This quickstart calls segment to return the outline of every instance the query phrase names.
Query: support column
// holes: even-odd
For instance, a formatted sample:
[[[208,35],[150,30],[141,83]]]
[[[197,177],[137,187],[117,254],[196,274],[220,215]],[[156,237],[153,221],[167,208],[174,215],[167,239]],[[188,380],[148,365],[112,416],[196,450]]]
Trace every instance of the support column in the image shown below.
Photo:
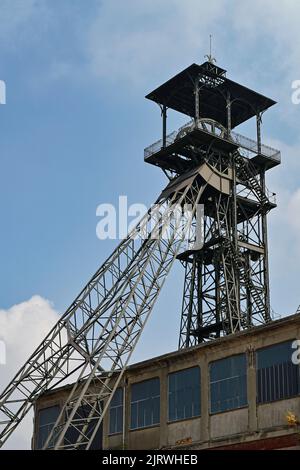
[[[231,217],[232,229],[232,239],[234,252],[234,256],[232,260],[232,266],[234,273],[235,304],[236,310],[235,314],[236,316],[236,320],[238,323],[238,330],[242,329],[241,320],[241,316],[240,307],[241,303],[240,298],[240,273],[239,264],[236,263],[239,258],[238,234],[237,225],[237,191],[236,168],[236,160],[233,154],[231,158],[232,166],[232,207],[231,205],[232,211]],[[233,326],[236,328],[236,325]]]
[[[203,324],[203,312],[202,291],[202,286],[203,282],[202,275],[202,256],[200,260],[199,255],[197,257],[197,270],[196,268],[197,274],[197,323],[196,327],[200,332],[200,328]],[[199,335],[196,343],[200,343],[199,339]]]
[[[187,321],[186,342],[185,347],[187,348],[192,345],[190,343],[190,338],[193,321],[193,315],[195,314],[194,309],[194,295],[195,285],[197,273],[197,264],[196,255],[194,254],[192,263],[191,272],[190,287],[189,296],[188,317]]]
[[[201,418],[200,441],[202,442],[208,442],[210,438],[210,384],[209,371],[209,367],[206,354],[201,355],[199,363],[201,371]]]
[[[265,320],[267,321],[271,319],[270,306],[270,299],[269,276],[268,249],[268,239],[267,216],[263,210],[262,217],[262,234],[264,249],[264,275],[265,297]],[[261,154],[261,149],[262,145],[261,140],[261,132],[262,114],[258,112],[256,117],[257,129],[257,144],[258,154]],[[260,179],[261,189],[264,195],[266,193],[265,176],[265,169],[262,169],[260,173]]]
[[[123,392],[124,393],[123,398],[124,398],[123,407],[124,407],[123,414],[123,438],[122,447],[124,451],[130,447],[129,437],[130,433],[130,429],[131,407],[131,398],[130,394],[131,392],[130,388],[130,384],[127,378],[125,376]]]
[[[127,380],[126,377],[123,383],[123,419],[122,440],[122,448],[124,451],[127,447],[128,443],[128,431],[130,423],[129,424],[128,416],[128,412],[127,412],[130,406],[130,404],[128,401],[128,389]]]
[[[166,143],[167,129],[166,131],[167,125],[167,109],[166,105],[163,105],[161,110],[162,118],[162,145],[164,149],[166,147]]]
[[[237,221],[237,190],[236,169],[236,161],[234,156],[233,154],[231,158],[232,166],[232,234],[234,246],[236,252],[237,254],[238,248],[238,242]]]
[[[166,447],[168,444],[168,369],[166,364],[161,364],[159,373],[160,383],[160,403],[161,401],[160,410],[160,425],[159,429],[160,435],[159,441],[160,448]]]
[[[227,119],[227,136],[229,137],[231,134],[231,99],[230,92],[229,94],[228,92],[226,101]]]
[[[249,253],[245,256],[246,260],[246,266],[245,264],[246,273],[246,277],[247,281],[246,290],[246,295],[247,315],[247,326],[250,327],[252,326],[252,308],[251,289],[248,287],[250,286],[251,278],[250,268],[251,266],[250,253]]]
[[[215,314],[216,318],[215,322],[218,326],[223,319],[221,315],[221,310],[220,291],[220,287],[219,289],[220,283],[220,256],[218,256],[218,260],[214,262],[215,280]],[[217,338],[219,338],[221,334],[221,330],[217,328],[216,335]]]
[[[249,432],[253,432],[257,431],[258,425],[257,413],[256,392],[256,373],[255,356],[255,352],[252,346],[250,346],[247,355],[248,359],[247,380],[248,409],[248,420]]]
[[[261,128],[262,118],[261,113],[258,112],[256,116],[257,135],[257,146],[258,154],[262,153],[261,152]]]
[[[195,102],[195,124],[197,127],[200,114],[200,106],[199,87],[199,78],[197,78],[195,82],[194,88]]]

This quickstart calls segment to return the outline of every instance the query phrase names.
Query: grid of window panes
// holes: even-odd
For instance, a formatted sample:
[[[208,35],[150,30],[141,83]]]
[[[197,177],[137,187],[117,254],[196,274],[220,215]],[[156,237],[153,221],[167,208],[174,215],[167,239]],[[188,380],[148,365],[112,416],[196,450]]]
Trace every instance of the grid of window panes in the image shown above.
[[[168,398],[169,416],[168,414],[169,421],[173,421],[200,416],[200,367],[194,367],[169,374],[168,381]]]
[[[73,421],[76,425],[76,429],[74,426],[70,426],[67,430],[64,439],[64,446],[71,446],[77,443],[81,431],[84,431],[84,434],[89,438],[91,438],[99,421],[98,417],[100,413],[100,405],[98,402],[97,410],[97,414],[93,413],[92,409],[90,405],[83,405],[78,408],[74,416]],[[96,432],[92,442],[90,445],[90,450],[102,450],[102,422]],[[92,412],[93,419],[90,420],[86,428],[85,429],[87,418],[91,416]],[[86,444],[78,445],[78,450],[84,450]]]
[[[36,445],[37,449],[42,449],[45,444],[50,433],[59,415],[60,411],[60,407],[57,405],[50,407],[40,410],[38,414],[38,422],[37,439],[37,443]],[[54,443],[50,442],[48,448],[52,448]]]
[[[160,382],[159,378],[154,378],[146,381],[134,384],[131,387],[131,429],[143,428],[154,425],[159,424],[160,420]]]
[[[121,433],[123,429],[123,390],[122,388],[118,388],[115,393],[111,401],[110,408],[109,426],[109,430],[110,434],[112,434]]]
[[[221,412],[242,407],[247,405],[247,369],[246,354],[241,354],[239,355],[233,356],[210,363],[210,402],[211,412],[214,413]]]
[[[300,391],[300,385],[299,366],[292,363],[292,354],[296,350],[292,348],[292,341],[288,341],[264,348],[257,351],[256,361],[257,373],[257,402],[262,403],[274,401],[299,395]]]

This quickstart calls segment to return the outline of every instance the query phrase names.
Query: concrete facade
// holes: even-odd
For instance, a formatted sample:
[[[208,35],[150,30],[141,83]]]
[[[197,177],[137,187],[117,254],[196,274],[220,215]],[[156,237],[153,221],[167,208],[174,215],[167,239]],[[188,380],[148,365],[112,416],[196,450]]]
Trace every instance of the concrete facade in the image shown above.
[[[286,418],[289,411],[300,420],[300,396],[257,405],[256,362],[256,351],[261,348],[286,341],[300,339],[300,315],[295,315],[273,322],[266,326],[259,327],[227,337],[218,339],[189,349],[178,351],[148,360],[128,367],[121,383],[123,389],[125,408],[123,412],[124,419],[123,432],[109,436],[109,411],[103,422],[103,440],[102,445],[104,449],[155,449],[188,448],[195,449],[220,448],[246,449],[269,448],[300,448],[300,435],[297,425],[293,426],[289,425]],[[248,405],[241,408],[210,414],[210,389],[209,366],[211,362],[246,352],[247,362],[247,385]],[[201,416],[168,423],[168,374],[194,366],[201,367]],[[160,382],[160,424],[135,430],[130,429],[131,385],[159,376]],[[67,396],[69,385],[60,389],[47,392],[36,401],[35,410],[33,447],[35,447],[39,410],[55,405],[62,405]]]

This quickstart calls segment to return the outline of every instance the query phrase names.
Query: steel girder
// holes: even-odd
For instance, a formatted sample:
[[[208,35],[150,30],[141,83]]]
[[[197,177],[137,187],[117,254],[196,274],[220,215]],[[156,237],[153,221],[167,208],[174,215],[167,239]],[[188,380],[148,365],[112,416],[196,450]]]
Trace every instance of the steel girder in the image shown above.
[[[229,334],[259,324],[264,324],[271,320],[269,301],[268,256],[266,246],[263,220],[270,209],[270,202],[260,180],[260,176],[254,166],[238,152],[225,157],[212,152],[205,160],[219,171],[226,173],[232,172],[231,193],[227,195],[219,193],[212,194],[201,199],[201,203],[209,207],[204,216],[204,245],[202,249],[195,252],[184,261],[185,274],[179,342],[179,348],[190,347],[213,338]],[[251,204],[254,208],[250,213],[247,204]]]
[[[204,187],[195,174],[165,198],[158,200],[154,212],[149,211],[133,231],[120,244],[96,273],[0,396],[0,446],[5,442],[33,405],[40,394],[65,382],[71,375],[75,379],[75,383],[45,446],[57,449],[68,448],[80,448],[89,449],[106,412],[110,402],[147,320],[168,273],[189,230],[196,208]],[[175,203],[179,208],[189,204],[190,212],[183,212],[179,218],[174,212]],[[76,432],[76,442],[71,442],[68,438],[70,428]],[[84,418],[77,410],[85,408]]]

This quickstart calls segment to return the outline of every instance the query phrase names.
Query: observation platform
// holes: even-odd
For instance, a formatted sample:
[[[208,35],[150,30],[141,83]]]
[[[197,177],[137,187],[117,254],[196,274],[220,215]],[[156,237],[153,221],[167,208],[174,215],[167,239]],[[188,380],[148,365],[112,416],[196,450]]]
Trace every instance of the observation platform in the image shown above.
[[[190,163],[197,157],[194,147],[205,150],[209,148],[226,152],[232,152],[238,149],[241,151],[242,155],[250,159],[255,166],[264,170],[268,170],[280,164],[281,162],[281,154],[279,150],[266,145],[262,144],[260,154],[258,151],[258,145],[256,141],[232,131],[229,137],[217,127],[205,125],[205,121],[199,120],[199,124],[192,120],[177,130],[172,132],[166,136],[165,147],[162,138],[144,149],[144,158],[145,162],[162,168],[167,170],[182,171],[190,167]]]

